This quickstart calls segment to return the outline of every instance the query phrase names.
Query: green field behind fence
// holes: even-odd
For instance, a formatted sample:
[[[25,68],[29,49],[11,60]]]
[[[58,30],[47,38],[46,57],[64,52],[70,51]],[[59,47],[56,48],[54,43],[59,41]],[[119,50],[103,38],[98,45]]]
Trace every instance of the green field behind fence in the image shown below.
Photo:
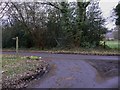
[[[105,41],[105,43],[109,48],[116,49],[120,49],[120,42],[116,40],[117,41]],[[100,42],[103,43],[103,42],[104,41]]]

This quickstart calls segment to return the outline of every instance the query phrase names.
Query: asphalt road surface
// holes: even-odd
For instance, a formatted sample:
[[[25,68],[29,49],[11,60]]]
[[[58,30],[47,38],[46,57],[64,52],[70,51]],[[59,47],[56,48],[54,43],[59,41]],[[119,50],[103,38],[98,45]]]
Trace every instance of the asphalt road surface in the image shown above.
[[[118,77],[110,78],[112,79],[106,80],[102,79],[98,74],[98,73],[95,68],[94,68],[84,60],[118,60],[118,56],[105,56],[87,55],[83,55],[65,54],[59,54],[41,53],[20,52],[19,54],[21,55],[25,55],[29,56],[30,55],[34,55],[42,57],[42,59],[50,63],[51,64],[51,68],[50,72],[49,72],[41,78],[33,81],[29,83],[28,88],[117,88],[118,86]],[[3,54],[15,54],[15,52],[3,52]]]

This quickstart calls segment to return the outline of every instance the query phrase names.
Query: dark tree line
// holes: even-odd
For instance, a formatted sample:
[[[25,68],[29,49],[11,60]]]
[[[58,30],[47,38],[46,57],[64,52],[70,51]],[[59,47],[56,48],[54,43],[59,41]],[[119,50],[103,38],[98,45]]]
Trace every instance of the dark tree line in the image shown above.
[[[88,2],[39,2],[11,2],[1,3],[1,7],[0,10],[2,17],[1,17],[3,28],[2,30],[3,36],[2,40],[3,48],[7,48],[14,47],[16,42],[12,40],[12,38],[18,36],[19,38],[19,46],[24,48],[28,48],[33,47],[44,49],[45,48],[62,47],[66,48],[66,47],[70,48],[79,47],[83,47],[92,48],[96,47],[100,45],[100,41],[104,38],[103,36],[106,32],[106,28],[104,27],[104,23],[105,21],[102,16],[102,12],[100,10],[98,1],[92,1]]]
[[[116,18],[116,23],[115,21],[116,26],[115,30],[113,34],[114,34],[114,38],[118,40],[120,40],[120,34],[119,36],[120,32],[120,1],[115,8],[114,11],[116,16],[115,20]]]
[[[116,25],[119,25],[120,27],[120,2],[119,2],[115,9],[116,14],[117,18],[116,19]]]

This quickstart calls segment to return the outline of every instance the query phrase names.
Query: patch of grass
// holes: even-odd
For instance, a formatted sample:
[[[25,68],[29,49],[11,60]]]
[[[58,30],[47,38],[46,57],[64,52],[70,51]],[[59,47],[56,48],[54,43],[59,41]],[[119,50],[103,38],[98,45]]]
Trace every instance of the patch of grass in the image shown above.
[[[119,45],[120,45],[119,41],[106,41],[106,45],[113,49],[120,49]]]
[[[46,68],[48,64],[42,60],[33,60],[26,58],[21,58],[22,56],[15,57],[17,56],[13,55],[2,55],[2,83],[3,87],[11,87],[15,84],[18,85],[16,84],[20,84],[21,80],[20,83],[19,80],[25,77],[34,75],[36,73],[37,75],[38,71],[42,71],[42,70],[45,66]],[[22,86],[18,86],[17,87],[21,87]],[[14,86],[15,88],[17,86]],[[19,82],[19,83],[15,83],[18,82]]]

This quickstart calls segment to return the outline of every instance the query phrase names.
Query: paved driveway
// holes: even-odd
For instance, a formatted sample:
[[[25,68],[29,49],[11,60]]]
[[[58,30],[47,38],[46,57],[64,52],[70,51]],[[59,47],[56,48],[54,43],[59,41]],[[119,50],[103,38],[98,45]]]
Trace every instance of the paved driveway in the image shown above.
[[[23,52],[25,53],[19,53],[22,55],[32,55],[41,56],[41,57],[52,65],[52,68],[49,73],[44,76],[40,79],[32,81],[28,86],[28,88],[104,88],[119,87],[117,86],[118,82],[118,77],[113,78],[109,80],[105,81],[99,76],[95,68],[94,68],[84,60],[88,59],[86,60],[90,59],[99,60],[99,59],[104,60],[118,60],[118,56],[102,56],[86,55],[82,55],[64,54],[58,54],[40,53],[27,53]],[[9,52],[10,54],[14,54],[14,52]],[[3,52],[3,54],[6,53],[8,52]]]

